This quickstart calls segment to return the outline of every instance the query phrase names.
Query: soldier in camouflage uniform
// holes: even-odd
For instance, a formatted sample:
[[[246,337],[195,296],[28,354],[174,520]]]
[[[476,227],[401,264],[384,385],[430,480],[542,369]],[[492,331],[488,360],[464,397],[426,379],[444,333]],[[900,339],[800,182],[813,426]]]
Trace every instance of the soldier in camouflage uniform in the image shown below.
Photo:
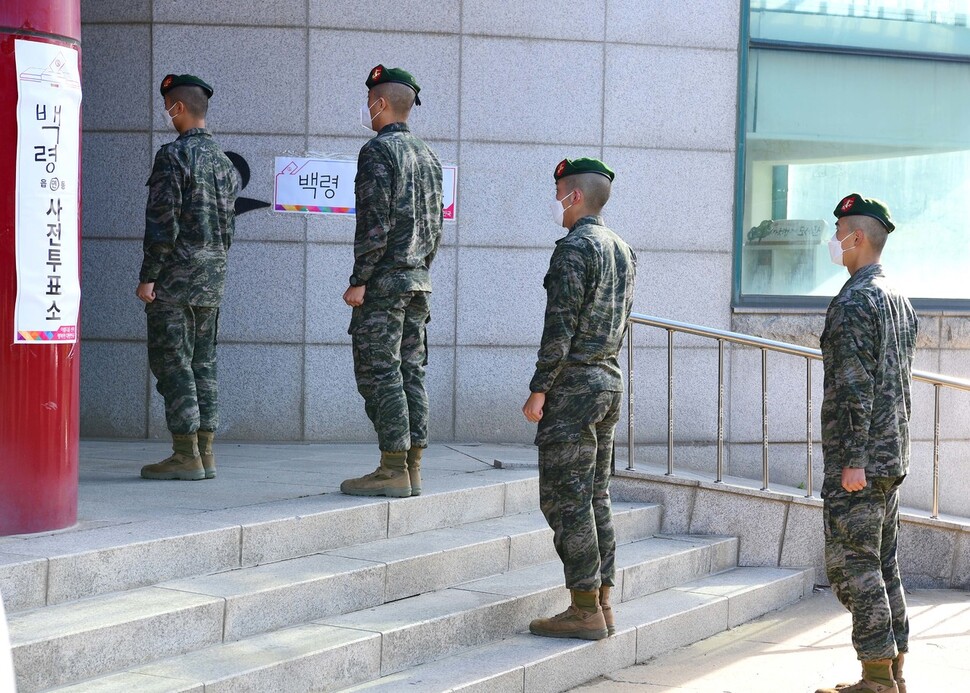
[[[833,261],[847,268],[851,276],[829,306],[821,342],[824,366],[824,397],[821,412],[824,459],[823,507],[826,569],[834,593],[852,615],[852,641],[863,668],[863,678],[854,685],[842,684],[818,693],[906,692],[901,664],[908,649],[909,624],[897,560],[897,547],[899,488],[908,471],[910,448],[911,375],[919,321],[909,301],[886,279],[879,259],[889,233],[895,228],[885,204],[854,193],[842,199],[835,210],[836,232],[829,244]]]
[[[136,295],[146,304],[149,364],[165,403],[166,422],[173,438],[173,455],[159,463],[142,467],[142,478],[194,480],[215,478],[216,473],[212,442],[219,422],[216,371],[216,344],[219,310],[224,291],[227,253],[234,234],[234,206],[239,186],[238,173],[204,126],[211,86],[193,75],[167,75],[160,85],[167,119],[176,128],[180,137],[158,150],[148,185],[144,255]]]
[[[614,172],[596,159],[566,160],[555,167],[556,197],[552,210],[558,224],[570,230],[557,244],[544,280],[547,297],[544,326],[535,373],[530,384],[531,394],[522,410],[528,420],[539,424],[535,441],[539,449],[540,507],[554,533],[553,543],[564,565],[565,585],[571,592],[571,606],[560,615],[531,621],[530,632],[543,636],[600,640],[615,631],[610,596],[615,574],[615,541],[609,492],[613,437],[622,399],[622,375],[617,358],[632,307],[636,266],[636,255],[622,239],[604,225],[601,211],[609,197]]]
[[[355,264],[344,299],[353,309],[349,332],[352,338],[355,376],[367,413],[377,433],[382,458],[376,472],[342,482],[341,492],[352,495],[407,497],[421,493],[420,462],[428,441],[429,404],[425,386],[425,367],[427,363],[426,323],[430,321],[430,267],[439,247],[442,231],[442,168],[437,156],[426,144],[411,133],[406,121],[413,105],[420,105],[419,88],[412,75],[403,70],[379,65],[370,72],[365,83],[368,89],[367,103],[362,107],[362,125],[378,133],[360,149],[356,182]]]

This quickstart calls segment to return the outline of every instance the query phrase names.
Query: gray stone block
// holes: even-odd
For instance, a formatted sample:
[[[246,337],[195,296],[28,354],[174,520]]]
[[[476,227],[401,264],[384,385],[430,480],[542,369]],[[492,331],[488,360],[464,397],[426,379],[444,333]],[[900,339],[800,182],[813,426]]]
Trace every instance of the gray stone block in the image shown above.
[[[146,346],[138,343],[119,343],[83,340],[81,346],[82,362],[80,399],[81,403],[80,424],[81,435],[95,437],[130,438],[144,436],[146,428],[146,380],[148,371]]]
[[[554,145],[471,142],[463,140],[461,167],[459,171],[459,213],[462,245],[480,246],[540,248],[546,260],[530,270],[529,275],[546,270],[556,240],[566,233],[565,229],[556,227],[547,208],[555,193],[551,174],[562,158],[600,157],[600,148],[596,146],[570,146],[567,152],[562,146]],[[607,223],[612,223],[615,208],[611,200],[606,210]]]
[[[735,148],[737,72],[737,53],[732,51],[608,45],[606,49],[604,139],[606,145],[635,146],[693,150],[699,149],[733,152]],[[642,75],[645,79],[629,80],[632,74]]]
[[[137,241],[88,239],[83,242],[81,318],[84,338],[122,340],[144,340],[146,333],[145,305],[134,296],[143,255],[141,244]]]
[[[481,532],[491,535],[497,532],[507,532],[509,539],[508,570],[514,571],[541,563],[559,560],[553,544],[552,532],[542,514],[537,511],[515,515],[509,515],[496,519],[466,525],[462,528],[476,532]]]
[[[309,26],[313,27],[388,30],[396,32],[404,29],[411,32],[432,32],[455,33],[460,32],[460,4],[443,4],[427,5],[420,3],[403,3],[381,0],[369,5],[362,5],[352,0],[309,0]],[[388,67],[398,66],[410,70],[409,63],[385,62]],[[424,83],[418,79],[423,88]]]
[[[456,402],[454,439],[520,443],[530,443],[535,437],[535,425],[528,422],[521,413],[521,408],[528,396],[528,385],[534,371],[536,348],[470,347],[459,347],[457,351],[457,372],[456,392],[461,393]]]
[[[605,148],[602,158],[617,172],[610,199],[604,213],[608,225],[634,248],[652,251],[708,251],[724,253],[732,251],[734,235],[733,203],[735,194],[735,165],[733,152],[689,151],[657,149]],[[683,195],[685,191],[700,186],[704,194],[693,197],[690,206],[671,206],[670,201]],[[640,276],[645,277],[653,271],[653,266],[641,265],[645,270]],[[649,300],[656,300],[657,294],[653,294]]]
[[[954,565],[952,577],[949,586],[952,589],[970,589],[970,532],[964,531],[958,535],[955,548]]]
[[[267,505],[252,509],[249,515],[242,517],[241,565],[249,566],[294,558],[350,545],[368,538],[372,539],[387,537],[387,500],[365,499],[346,497],[339,494],[329,494],[311,500],[301,501],[300,506],[291,509],[291,504],[282,504],[294,514],[279,517],[282,505]],[[232,515],[240,516],[238,508]]]
[[[802,597],[805,591],[805,577],[803,571],[766,568],[737,568],[731,571],[710,576],[694,585],[682,585],[678,590],[726,598],[728,602],[728,627],[733,628],[773,610],[789,605]]]
[[[272,441],[277,440],[299,440],[302,436],[302,388],[303,350],[300,346],[240,344],[222,344],[219,351],[220,409],[220,435],[223,439]]]
[[[127,672],[123,672],[85,681],[79,684],[63,687],[57,690],[63,693],[128,693],[133,690],[142,693],[204,693],[204,684],[177,680]]]
[[[583,21],[577,22],[571,13],[563,11],[562,5],[554,0],[539,0],[528,4],[511,2],[504,0],[466,0],[462,5],[462,33],[467,34],[482,34],[490,36],[507,36],[587,41],[602,41],[604,37],[604,25],[606,14],[606,0],[594,0],[582,6]]]
[[[728,492],[711,490],[702,485],[698,490],[690,527],[690,533],[727,535],[738,537],[740,541],[739,566],[777,566],[781,550],[785,516],[788,504],[759,492],[735,488]]]
[[[700,594],[683,593],[675,590],[669,590],[616,606],[616,616],[618,624],[636,624],[638,634],[636,660],[640,664],[658,655],[711,636],[726,629],[728,621],[728,603],[726,599]]]
[[[516,601],[489,594],[460,590],[444,590],[334,618],[322,619],[322,624],[380,633],[382,642],[381,675],[386,676],[435,658],[445,657],[464,648],[482,645],[494,639],[511,634],[509,626],[514,621]]]
[[[187,4],[179,0],[154,0],[153,20],[158,23],[167,22],[187,24],[212,25],[216,24],[249,25],[262,27],[271,26],[304,26],[306,19],[306,0],[281,0],[273,4],[253,3],[240,4],[231,0],[220,0],[198,4]]]
[[[461,248],[458,257],[458,313],[457,340],[460,345],[491,346],[501,345],[538,347],[542,332],[546,297],[542,282],[548,268],[551,251],[478,248]],[[503,278],[500,282],[493,281],[499,270]]]
[[[656,505],[641,505],[618,502],[614,500],[612,506],[613,520],[617,543],[625,543],[645,539],[659,533],[663,507]]]
[[[953,568],[958,536],[956,531],[940,531],[929,523],[905,522],[900,527],[898,542],[898,558],[900,572],[905,586],[913,588],[926,588],[937,589],[949,587]]]
[[[642,4],[634,0],[611,0],[607,5],[607,40],[613,42],[712,48],[720,48],[733,51],[737,51],[740,14],[743,10],[738,1],[706,0],[686,4],[675,2],[652,3],[646,12]]]
[[[304,295],[305,273],[305,248],[302,243],[242,242],[233,244],[230,251],[225,298],[219,316],[219,339],[221,343],[241,342],[302,343],[305,335],[304,322],[305,307],[300,299]]]
[[[225,600],[225,619],[223,637],[225,641],[239,640],[255,634],[273,631],[332,615],[347,613],[381,604],[384,600],[387,569],[379,563],[332,556],[315,555],[201,577],[163,583],[159,587],[175,591],[219,597]]]
[[[47,604],[54,604],[119,590],[129,589],[183,576],[228,569],[239,565],[239,529],[197,519],[187,531],[173,530],[170,521],[145,521],[72,533],[65,533],[39,537],[20,543],[17,549],[22,555],[48,557]]]
[[[12,616],[9,622],[14,668],[18,673],[18,688],[26,692],[73,682],[126,668],[154,658],[177,655],[221,642],[223,605],[220,599],[184,594],[174,603],[170,592],[156,588],[148,588],[116,595],[92,599]]]
[[[157,93],[152,87],[153,82],[150,76],[150,28],[146,25],[105,24],[84,26],[83,33],[82,82],[83,86],[83,124],[85,130],[147,130],[151,121],[152,96]],[[126,157],[116,157],[115,162]]]
[[[243,157],[249,165],[251,177],[247,186],[239,192],[240,197],[250,198],[273,204],[275,188],[275,157],[290,154],[304,155],[305,137],[297,136],[226,135],[217,132],[214,137],[224,151],[232,151]],[[277,213],[270,208],[264,208],[247,212],[236,217],[235,232],[235,241],[303,241],[305,237],[305,215]]]
[[[137,669],[136,673],[178,680],[204,683],[206,692],[233,693],[240,691],[271,691],[282,693],[300,693],[311,690],[337,690],[380,676],[381,639],[379,635],[349,628],[336,628],[310,624],[292,628],[207,650],[191,652],[180,657]]]
[[[215,133],[222,131],[258,133],[304,134],[306,125],[307,44],[305,30],[256,27],[200,26],[155,24],[152,35],[153,56],[179,56],[179,71],[198,75],[214,87],[215,93],[208,112],[207,123]],[[153,128],[166,133],[170,130],[163,121],[161,99],[153,89]],[[152,84],[157,85],[172,68],[163,61],[155,60]]]
[[[19,611],[44,606],[46,601],[47,559],[14,554],[15,545],[2,545],[4,553],[0,553],[0,594],[5,611],[9,614]]]
[[[578,646],[566,656],[542,659],[525,667],[525,680],[524,691],[547,692],[552,693],[565,690],[570,690],[587,682],[593,677],[612,673],[636,664],[637,634],[632,629],[594,643]],[[563,660],[568,661],[569,665],[565,666]]]
[[[489,536],[470,532],[460,528],[447,528],[439,530],[371,542],[356,546],[337,550],[330,553],[382,565],[386,574],[386,589],[382,591],[383,601],[389,602],[453,586],[473,579],[504,572],[509,566],[509,538],[505,536]]]
[[[351,348],[347,346],[311,346],[306,348],[306,391],[304,397],[306,417],[306,439],[311,440],[376,442],[376,434],[364,411],[363,400],[357,392],[354,376]],[[430,405],[430,437],[434,440],[452,440],[453,404],[453,349],[433,346],[429,348],[429,362],[426,372],[426,384]]]
[[[151,0],[84,0],[81,6],[81,19],[83,23],[97,22],[101,23],[120,22],[151,21]],[[89,27],[84,28],[86,42],[87,41]]]
[[[491,141],[601,145],[602,102],[599,98],[575,99],[574,94],[600,94],[603,89],[603,53],[601,44],[465,37],[462,44],[461,115],[461,138]],[[497,84],[503,84],[506,92],[517,94],[515,99],[494,99],[493,88]],[[569,87],[549,90],[550,76],[560,76],[563,85],[568,79]],[[572,68],[566,71],[562,61],[563,50],[568,50]],[[628,83],[623,90],[625,100],[630,87]]]
[[[940,324],[935,327],[930,323],[937,322],[928,316],[921,316],[920,327],[921,337],[924,332],[937,332],[939,337],[938,346],[945,349],[967,349],[970,345],[970,319],[964,316],[956,315],[946,315],[939,320]],[[962,377],[967,377],[966,372]]]
[[[663,479],[649,479],[614,477],[611,483],[612,495],[614,499],[626,502],[642,502],[655,503],[663,508],[661,531],[671,534],[688,532],[698,485],[696,481],[663,477]],[[637,477],[645,476],[638,473]]]
[[[508,515],[516,513],[531,512],[536,509],[538,501],[538,477],[531,477],[507,482],[505,494],[505,514]]]
[[[413,74],[422,90],[422,105],[415,107],[411,122],[414,132],[423,138],[458,139],[458,125],[459,37],[430,34],[319,30],[310,30],[310,63],[312,67],[309,82],[309,133],[319,135],[341,135],[359,137],[363,140],[374,135],[361,126],[360,108],[365,102],[367,91],[364,83],[370,70],[379,63],[389,67],[403,67]]]
[[[711,547],[706,545],[697,545],[668,538],[653,538],[617,547],[617,564],[623,568],[623,591],[621,601],[633,600],[701,577],[710,573],[712,552]]]
[[[802,501],[793,501],[789,506],[780,562],[780,567],[794,567],[803,568],[810,567],[814,569],[813,578],[816,584],[827,584],[824,563],[824,543],[821,501]]]
[[[425,488],[421,496],[388,504],[388,537],[397,537],[433,529],[437,529],[502,516],[504,512],[505,484],[501,483],[482,485],[482,478],[468,479],[461,477],[447,477],[438,481],[434,488]]]
[[[146,184],[152,167],[151,137],[146,133],[102,133],[85,130],[82,167],[83,239],[102,237],[143,239],[145,226]],[[137,280],[141,262],[134,266],[121,268],[123,274]],[[82,262],[87,263],[89,259],[85,244],[82,248]],[[129,293],[134,294],[134,286]]]

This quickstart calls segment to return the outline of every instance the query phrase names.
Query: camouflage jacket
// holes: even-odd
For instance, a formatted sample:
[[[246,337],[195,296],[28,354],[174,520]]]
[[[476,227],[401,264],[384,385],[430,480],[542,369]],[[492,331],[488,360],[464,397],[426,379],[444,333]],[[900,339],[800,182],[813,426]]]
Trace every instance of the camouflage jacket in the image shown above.
[[[872,264],[858,270],[846,283],[830,304],[820,342],[824,365],[824,392],[821,413],[825,484],[840,486],[842,468],[865,468],[867,477],[898,477],[907,474],[910,454],[911,374],[918,329],[918,318],[909,301],[888,282],[880,264]]]
[[[233,239],[235,218],[234,206],[239,186],[238,173],[206,129],[196,128],[181,134],[176,140],[161,147],[156,155],[152,172],[147,184],[149,188],[144,243],[144,258],[139,277],[141,282],[155,282],[156,300],[188,305],[219,306],[224,292],[227,252]]]
[[[543,333],[535,373],[530,384],[531,392],[547,392],[554,387],[563,394],[578,394],[603,391],[622,391],[622,375],[617,358],[632,307],[637,259],[632,249],[618,236],[604,225],[600,216],[587,216],[577,221],[565,237],[557,241],[544,282],[547,298]]]
[[[430,268],[441,239],[443,218],[442,199],[442,169],[438,157],[422,140],[412,135],[406,123],[394,123],[386,126],[360,149],[355,185],[356,207],[355,263],[350,280],[352,286],[366,285],[369,293],[376,295],[387,295],[411,291],[431,291]]]

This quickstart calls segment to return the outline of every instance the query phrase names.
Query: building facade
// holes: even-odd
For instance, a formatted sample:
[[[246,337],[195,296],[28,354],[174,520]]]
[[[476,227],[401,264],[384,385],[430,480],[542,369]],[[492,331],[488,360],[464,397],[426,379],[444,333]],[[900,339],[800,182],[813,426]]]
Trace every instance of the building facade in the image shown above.
[[[959,89],[970,77],[965,54],[966,19],[955,3],[578,0],[573,3],[452,0],[446,2],[315,0],[180,2],[176,0],[82,0],[84,108],[83,173],[82,434],[94,437],[152,438],[165,436],[163,410],[148,369],[143,308],[134,295],[140,261],[146,182],[155,149],[176,135],[165,127],[157,84],[169,72],[198,74],[216,87],[207,122],[221,144],[247,159],[253,174],[243,196],[272,201],[274,156],[354,155],[369,135],[358,122],[367,71],[379,63],[411,70],[423,89],[411,128],[458,170],[457,222],[446,222],[443,247],[435,263],[428,375],[434,441],[530,442],[534,430],[521,414],[542,328],[543,276],[560,230],[547,217],[555,164],[565,157],[598,156],[618,172],[606,222],[631,243],[639,257],[637,312],[816,346],[828,297],[839,289],[838,269],[818,264],[836,200],[854,190],[885,198],[902,222],[887,249],[887,265],[901,267],[918,252],[922,269],[902,277],[922,296],[923,333],[917,368],[970,377],[970,284],[953,285],[960,263],[934,274],[935,258],[962,259],[953,196],[970,190],[964,156],[970,137]],[[275,441],[370,441],[375,439],[354,384],[344,292],[352,265],[353,218],[284,214],[262,208],[239,216],[219,330],[222,439]],[[679,338],[675,364],[675,435],[683,443],[677,463],[710,467],[717,415],[717,344]],[[761,465],[760,353],[737,349],[728,353],[728,471],[754,475]],[[805,375],[780,356],[771,359],[768,388],[773,452],[781,480],[797,484],[804,467]],[[635,333],[637,440],[658,460],[667,437],[667,336],[644,328]],[[970,397],[945,393],[942,431],[946,460],[970,459]],[[933,391],[917,389],[914,460],[932,458]],[[953,183],[934,198],[913,188],[942,165]],[[969,498],[970,473],[945,493]],[[907,226],[921,206],[947,210]],[[914,502],[926,503],[923,481],[911,485]],[[815,408],[821,400],[821,369],[814,369]],[[902,36],[898,45],[875,40],[888,31]],[[893,160],[931,156],[899,168]],[[833,25],[850,33],[830,37]],[[922,461],[913,476],[928,474]]]

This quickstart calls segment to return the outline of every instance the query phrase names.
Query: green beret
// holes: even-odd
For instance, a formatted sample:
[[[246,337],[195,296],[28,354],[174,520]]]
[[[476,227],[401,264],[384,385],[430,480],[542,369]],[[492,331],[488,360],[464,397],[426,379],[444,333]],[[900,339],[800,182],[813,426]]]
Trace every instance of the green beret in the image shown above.
[[[386,68],[382,65],[378,65],[371,70],[365,83],[368,89],[384,83],[399,83],[407,86],[414,90],[415,94],[415,105],[422,105],[419,96],[420,88],[413,76],[408,72],[399,68]]]
[[[612,182],[615,176],[614,171],[602,162],[596,159],[590,158],[581,158],[573,160],[564,159],[557,166],[554,173],[554,178],[556,181],[568,176],[584,173],[596,173],[605,176]]]
[[[167,92],[174,88],[181,86],[196,86],[201,88],[205,93],[207,98],[211,98],[213,94],[213,88],[207,83],[201,79],[195,76],[187,74],[178,75],[172,74],[168,74],[163,78],[160,88],[160,94],[164,97]]]
[[[895,228],[888,208],[882,201],[872,198],[863,198],[859,193],[852,193],[841,200],[833,212],[837,218],[852,216],[867,216],[877,220],[891,233]]]

